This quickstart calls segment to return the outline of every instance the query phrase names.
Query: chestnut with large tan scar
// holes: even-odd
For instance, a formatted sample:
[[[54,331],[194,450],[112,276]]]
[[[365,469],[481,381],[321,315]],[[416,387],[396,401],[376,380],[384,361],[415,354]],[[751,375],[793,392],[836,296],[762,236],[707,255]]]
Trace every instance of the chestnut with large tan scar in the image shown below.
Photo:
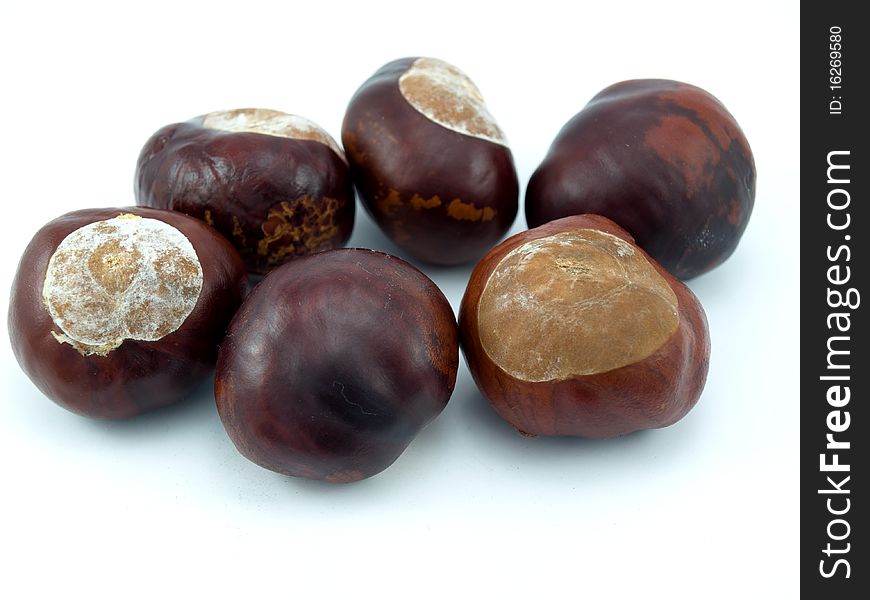
[[[683,417],[697,403],[706,379],[710,348],[706,318],[699,302],[689,289],[641,250],[626,232],[603,216],[585,215],[563,218],[511,237],[484,257],[474,270],[461,305],[460,327],[463,350],[475,381],[497,412],[524,435],[566,435],[599,438],[616,436],[643,429],[668,426]]]

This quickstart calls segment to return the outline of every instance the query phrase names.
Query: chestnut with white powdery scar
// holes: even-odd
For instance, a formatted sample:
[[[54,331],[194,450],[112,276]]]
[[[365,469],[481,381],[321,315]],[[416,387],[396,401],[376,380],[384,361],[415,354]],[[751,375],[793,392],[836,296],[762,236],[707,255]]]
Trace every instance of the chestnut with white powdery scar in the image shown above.
[[[399,79],[399,88],[402,95],[414,109],[441,126],[456,132],[507,146],[506,137],[487,108],[481,93],[469,77],[459,69],[444,61],[433,58],[422,57],[415,60],[411,66]]]
[[[454,265],[476,260],[498,242],[514,221],[518,207],[519,185],[513,159],[504,134],[488,109],[478,88],[461,70],[439,59],[424,57],[406,57],[386,63],[362,84],[349,102],[342,127],[342,139],[356,187],[364,206],[387,237],[416,259],[437,265]]]
[[[68,343],[84,355],[106,355],[127,340],[157,341],[178,329],[194,309],[202,291],[203,273],[199,259],[190,241],[176,228],[162,221],[129,214],[122,214],[117,217],[88,224],[70,233],[57,248],[49,262],[42,290],[42,297],[46,308],[60,331],[51,333],[59,343]]]

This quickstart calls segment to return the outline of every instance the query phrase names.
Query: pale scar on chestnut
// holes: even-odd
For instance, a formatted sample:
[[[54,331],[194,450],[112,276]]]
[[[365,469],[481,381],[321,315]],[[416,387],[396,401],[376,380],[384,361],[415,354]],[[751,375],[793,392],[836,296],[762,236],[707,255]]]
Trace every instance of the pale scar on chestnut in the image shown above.
[[[641,361],[655,352],[674,334],[679,324],[678,300],[670,286],[642,253],[620,238],[594,229],[578,229],[528,241],[509,252],[497,265],[488,279],[478,305],[478,324],[483,350],[497,366],[517,379],[532,382],[560,380],[608,371]]]
[[[83,355],[105,356],[127,339],[157,341],[180,327],[195,307],[202,289],[203,275],[199,260],[190,242],[179,230],[161,221],[123,213],[115,218],[86,225],[70,233],[59,245],[49,261],[42,289],[43,303],[60,332],[51,331],[51,335],[60,343],[70,344]]]
[[[203,117],[202,126],[206,128],[230,132],[245,133],[255,133],[293,139],[315,141],[325,145],[334,151],[343,161],[347,162],[345,155],[334,139],[324,130],[312,121],[300,116],[269,109],[246,108],[208,113]]]
[[[433,122],[453,131],[506,146],[507,142],[504,134],[486,107],[484,100],[477,88],[468,76],[456,67],[438,59],[424,57],[417,59],[399,79],[399,88],[402,95],[413,108]]]

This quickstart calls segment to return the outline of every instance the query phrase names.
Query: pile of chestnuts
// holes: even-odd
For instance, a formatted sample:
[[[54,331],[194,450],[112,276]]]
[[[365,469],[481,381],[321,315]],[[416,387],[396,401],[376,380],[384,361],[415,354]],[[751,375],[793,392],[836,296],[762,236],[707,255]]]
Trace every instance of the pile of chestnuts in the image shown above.
[[[99,419],[128,418],[181,400],[213,373],[217,411],[233,444],[251,461],[279,473],[336,482],[355,481],[376,474],[394,462],[421,429],[442,412],[454,390],[461,347],[476,385],[498,414],[524,435],[606,437],[674,424],[696,404],[706,381],[711,341],[703,308],[683,281],[705,272],[729,258],[747,225],[755,196],[755,167],[749,145],[736,121],[718,100],[698,87],[667,80],[632,80],[607,87],[565,125],[527,185],[525,213],[529,229],[500,242],[518,214],[519,183],[508,141],[473,82],[458,68],[435,58],[406,58],[387,63],[364,82],[351,99],[341,129],[341,145],[315,123],[299,116],[261,108],[213,112],[159,129],[142,147],[135,173],[135,206],[78,210],[56,218],[37,232],[23,254],[12,287],[8,321],[12,347],[22,369],[46,396],[72,412]],[[356,195],[383,233],[421,264],[452,265],[476,262],[456,319],[444,295],[424,273],[401,259],[370,249],[343,249],[353,229]],[[249,275],[263,276],[249,292]]]

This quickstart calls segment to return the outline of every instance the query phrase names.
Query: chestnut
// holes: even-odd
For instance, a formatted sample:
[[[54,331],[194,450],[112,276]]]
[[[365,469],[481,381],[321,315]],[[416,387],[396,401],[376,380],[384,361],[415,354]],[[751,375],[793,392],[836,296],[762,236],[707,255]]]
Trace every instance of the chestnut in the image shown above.
[[[141,150],[136,169],[135,190],[137,205],[176,210],[206,221],[230,240],[242,256],[249,271],[261,274],[295,257],[343,246],[350,236],[354,222],[355,198],[349,170],[344,153],[329,134],[312,122],[302,117],[266,109],[240,109],[214,112],[162,128],[149,139]]]
[[[747,225],[754,204],[756,176],[753,154],[736,120],[716,98],[698,87],[676,81],[648,79],[627,81],[610,86],[594,97],[587,106],[562,128],[544,160],[529,180],[524,207],[529,228],[566,216],[588,213],[605,215],[630,232],[645,251],[677,277],[688,280],[721,264],[735,249]]]
[[[442,411],[452,394],[458,366],[458,330],[451,307],[436,285],[416,268],[393,256],[366,249],[341,249],[299,259],[275,269],[250,293],[232,322],[218,358],[215,382],[215,397],[220,418],[237,449],[254,463],[282,474],[338,482],[349,482],[372,476],[392,464],[421,429]]]
[[[42,227],[26,248],[13,281],[8,317],[8,329],[14,354],[24,372],[47,397],[74,413],[101,419],[127,418],[179,401],[211,373],[226,327],[241,302],[248,282],[244,265],[234,248],[212,228],[195,219],[176,212],[132,207],[87,209],[65,214]]]
[[[584,215],[563,218],[511,237],[488,253],[474,269],[461,304],[460,327],[462,347],[475,382],[499,415],[524,434],[554,436],[612,437],[643,429],[669,426],[683,417],[697,403],[706,379],[710,348],[705,312],[690,290],[636,245],[629,233],[602,216]]]
[[[364,205],[383,232],[402,249],[415,258],[432,264],[451,265],[476,260],[499,240],[513,223],[518,207],[518,181],[512,155],[503,132],[489,112],[478,89],[462,71],[444,61],[426,57],[398,59],[383,66],[360,87],[350,102],[342,125],[342,141],[351,165],[352,174]]]

